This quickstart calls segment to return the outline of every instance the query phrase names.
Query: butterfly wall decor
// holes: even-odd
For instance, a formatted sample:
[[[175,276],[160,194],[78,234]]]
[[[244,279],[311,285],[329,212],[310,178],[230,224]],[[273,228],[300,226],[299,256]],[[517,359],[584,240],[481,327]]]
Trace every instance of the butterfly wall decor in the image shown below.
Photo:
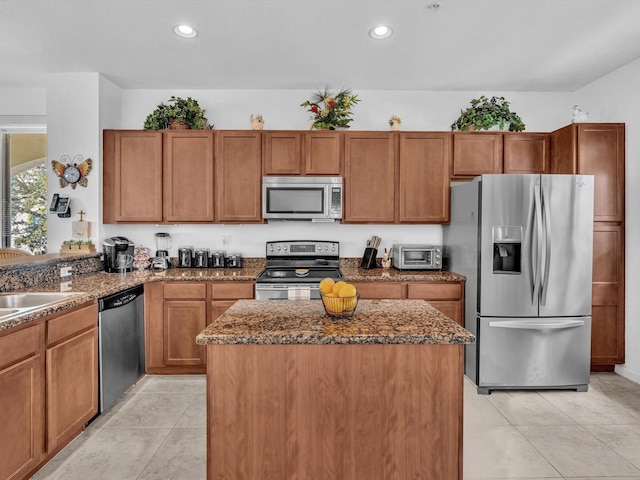
[[[61,161],[52,160],[52,168],[59,178],[60,186],[63,188],[70,184],[73,189],[75,189],[77,183],[86,188],[88,184],[87,176],[91,170],[92,166],[92,162],[89,158],[83,161],[83,157],[79,155],[74,156],[73,161],[69,155],[62,155],[60,159]],[[66,162],[66,165],[62,162]]]

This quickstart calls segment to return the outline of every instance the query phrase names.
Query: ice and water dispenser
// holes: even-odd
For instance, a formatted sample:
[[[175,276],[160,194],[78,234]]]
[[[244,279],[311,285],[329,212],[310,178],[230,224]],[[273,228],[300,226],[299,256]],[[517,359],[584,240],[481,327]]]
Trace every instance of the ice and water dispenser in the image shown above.
[[[492,230],[493,248],[493,272],[497,274],[516,274],[521,273],[522,226],[494,226]]]

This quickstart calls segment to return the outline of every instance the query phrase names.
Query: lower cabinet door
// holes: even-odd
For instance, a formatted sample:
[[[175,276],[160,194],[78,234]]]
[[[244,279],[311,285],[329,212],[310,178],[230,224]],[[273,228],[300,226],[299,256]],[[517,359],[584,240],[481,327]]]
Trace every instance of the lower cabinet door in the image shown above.
[[[47,377],[47,451],[51,451],[77,433],[98,412],[98,329],[95,327],[87,331],[71,338],[46,350]]]
[[[188,366],[205,365],[205,353],[204,348],[196,343],[195,338],[206,326],[206,300],[195,300],[193,301],[165,301],[163,314],[164,344],[164,366],[190,365]]]
[[[0,480],[16,480],[26,478],[25,475],[41,461],[44,451],[44,404],[43,371],[43,359],[41,354],[29,358],[4,369],[0,370],[0,423],[2,431],[0,438]]]
[[[449,317],[453,320],[460,325],[464,327],[464,313],[463,302],[459,301],[427,301],[430,305]]]

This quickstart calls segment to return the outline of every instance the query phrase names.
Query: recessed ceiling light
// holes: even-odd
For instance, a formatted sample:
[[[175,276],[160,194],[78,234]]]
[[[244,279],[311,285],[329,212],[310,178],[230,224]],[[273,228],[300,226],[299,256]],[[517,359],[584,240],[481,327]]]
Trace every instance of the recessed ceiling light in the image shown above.
[[[374,39],[384,39],[390,37],[393,31],[390,27],[384,25],[380,25],[373,28],[369,31],[369,36]]]
[[[195,38],[198,34],[198,32],[192,27],[188,25],[176,25],[174,28],[174,32],[179,36],[185,38]]]

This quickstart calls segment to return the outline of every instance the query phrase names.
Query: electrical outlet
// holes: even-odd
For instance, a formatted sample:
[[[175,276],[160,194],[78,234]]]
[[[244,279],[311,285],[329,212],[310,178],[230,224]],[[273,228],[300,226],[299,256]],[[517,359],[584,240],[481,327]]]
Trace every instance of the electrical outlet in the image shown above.
[[[72,287],[72,281],[67,281],[60,284],[60,291],[63,292],[71,291]]]
[[[60,272],[60,277],[62,278],[67,277],[72,275],[72,267],[61,267]]]

